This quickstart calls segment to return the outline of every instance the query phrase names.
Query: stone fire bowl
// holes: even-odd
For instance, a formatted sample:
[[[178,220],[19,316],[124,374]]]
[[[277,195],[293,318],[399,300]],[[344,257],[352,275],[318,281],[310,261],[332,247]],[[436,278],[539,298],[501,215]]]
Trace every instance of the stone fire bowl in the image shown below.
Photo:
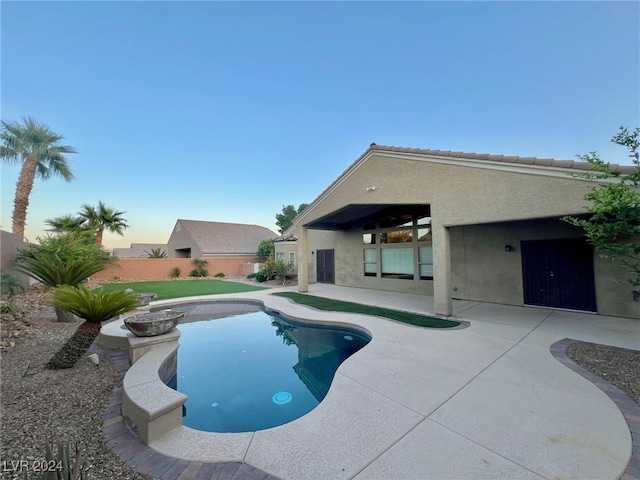
[[[135,295],[137,299],[139,307],[140,306],[144,306],[148,305],[153,298],[157,297],[157,293],[136,293]],[[127,289],[126,292],[130,292],[133,293],[133,289]]]
[[[165,310],[163,311],[140,314],[131,316],[124,319],[124,324],[134,335],[144,337],[161,335],[170,331],[177,325],[180,319],[184,316],[184,312],[172,310]]]

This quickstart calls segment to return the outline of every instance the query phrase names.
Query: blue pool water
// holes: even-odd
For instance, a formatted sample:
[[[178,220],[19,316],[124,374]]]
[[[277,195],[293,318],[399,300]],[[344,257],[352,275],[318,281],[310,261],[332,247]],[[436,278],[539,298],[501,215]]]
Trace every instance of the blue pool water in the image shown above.
[[[257,305],[226,302],[183,305],[171,308],[186,312],[184,322],[178,326],[181,333],[177,362],[177,373],[170,386],[188,396],[184,411],[183,424],[194,429],[213,432],[241,432],[261,430],[284,424],[303,416],[317,406],[327,394],[337,368],[343,361],[371,341],[369,336],[355,329],[310,325],[294,321],[274,312],[266,312]]]

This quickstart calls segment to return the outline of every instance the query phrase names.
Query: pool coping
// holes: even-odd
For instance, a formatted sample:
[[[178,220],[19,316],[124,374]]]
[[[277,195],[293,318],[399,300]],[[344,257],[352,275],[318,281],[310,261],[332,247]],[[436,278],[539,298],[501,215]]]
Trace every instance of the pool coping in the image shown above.
[[[98,339],[98,344],[129,350],[130,366],[123,379],[122,414],[129,422],[143,442],[152,447],[158,441],[170,433],[174,438],[188,438],[190,448],[193,452],[191,460],[198,461],[208,455],[217,455],[219,461],[237,462],[243,459],[255,432],[224,433],[216,432],[203,432],[183,425],[182,420],[183,406],[188,397],[166,385],[172,374],[162,373],[173,366],[174,374],[180,333],[178,328],[165,334],[152,337],[137,337],[123,327],[124,321],[129,315],[124,316],[104,326]],[[238,297],[233,298],[223,297],[210,298],[187,297],[156,302],[144,308],[155,311],[164,307],[204,303],[232,303],[256,305],[266,312],[280,314],[281,309],[271,308],[261,299]],[[282,313],[287,318],[300,324],[329,326],[354,330],[372,338],[372,333],[363,326],[338,320],[319,320]],[[164,447],[174,452],[177,448],[171,443]],[[215,444],[215,452],[211,451],[210,444]]]

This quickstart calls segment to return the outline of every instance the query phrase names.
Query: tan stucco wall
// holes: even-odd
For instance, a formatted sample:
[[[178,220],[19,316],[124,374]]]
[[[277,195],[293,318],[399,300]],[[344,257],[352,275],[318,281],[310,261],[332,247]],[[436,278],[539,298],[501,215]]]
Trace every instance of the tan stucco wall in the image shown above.
[[[289,261],[290,257],[290,253],[294,253],[295,263],[296,265],[298,260],[297,257],[298,244],[294,241],[289,241],[285,242],[274,242],[274,249],[275,253],[283,253],[286,261]]]
[[[457,227],[451,229],[451,249],[453,298],[517,305],[522,305],[524,296],[520,242],[530,240],[576,238],[581,236],[581,231],[559,220],[543,220]],[[617,265],[594,254],[594,281],[596,289],[597,311],[601,314],[634,317],[640,317],[640,303],[633,301],[631,285],[624,281],[626,275]],[[507,253],[503,247],[508,244],[514,246],[514,251]]]
[[[545,219],[541,220],[465,226],[451,228],[451,254],[453,298],[513,305],[523,305],[524,298],[520,242],[529,240],[569,238],[579,237],[580,233],[576,228],[558,220]],[[309,252],[325,248],[335,248],[335,281],[336,285],[433,295],[433,281],[416,279],[406,280],[364,276],[362,256],[363,249],[361,232],[337,232],[309,230]],[[626,282],[626,273],[617,265],[594,254],[594,275],[598,313],[606,315],[623,316],[634,318],[640,317],[640,303],[633,301],[631,285]],[[315,255],[309,255],[309,282],[314,283],[316,279]],[[516,248],[511,252],[506,252],[504,247],[508,244]]]
[[[336,284],[421,293],[444,298],[450,283],[452,297],[518,305],[523,304],[522,270],[519,249],[509,254],[503,250],[506,243],[519,247],[520,240],[579,237],[580,233],[567,224],[556,220],[564,215],[574,215],[588,212],[584,196],[595,183],[570,176],[566,170],[510,165],[497,165],[493,169],[429,162],[416,159],[399,159],[373,155],[329,188],[297,221],[293,233],[299,235],[301,227],[351,204],[431,204],[434,253],[434,281],[384,279],[363,276],[361,231],[331,232],[308,229],[309,253],[320,248],[335,248]],[[631,286],[625,283],[626,272],[595,255],[594,262],[598,313],[640,318],[639,303],[632,301]],[[308,254],[309,282],[316,281],[315,258]],[[527,224],[508,225],[504,222],[547,219]],[[446,259],[449,252],[444,245],[450,245],[450,270]]]
[[[300,216],[303,225],[350,204],[431,204],[434,221],[446,226],[450,226],[531,218],[542,218],[586,212],[583,196],[593,184],[585,180],[573,178],[561,171],[557,171],[557,178],[512,171],[503,171],[465,166],[431,163],[417,160],[402,160],[373,156],[341,183],[335,186],[328,195]],[[366,191],[368,186],[376,186],[374,191]]]

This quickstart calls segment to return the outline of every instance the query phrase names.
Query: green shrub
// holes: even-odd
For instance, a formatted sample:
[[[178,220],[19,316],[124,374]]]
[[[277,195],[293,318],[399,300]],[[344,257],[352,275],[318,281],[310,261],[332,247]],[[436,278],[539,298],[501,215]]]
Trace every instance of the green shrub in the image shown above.
[[[0,313],[13,313],[17,312],[21,310],[20,306],[15,300],[11,299],[6,299],[8,300],[1,300],[0,303]]]
[[[266,281],[267,280],[268,280],[267,276],[262,272],[260,271],[255,274],[255,277],[256,281],[261,283]]]
[[[226,275],[222,272],[219,272],[214,275],[215,278],[224,278],[225,276]]]
[[[38,242],[18,251],[17,260],[19,261],[29,258],[40,258],[54,255],[60,258],[64,261],[68,259],[83,260],[101,260],[107,263],[110,259],[110,253],[101,246],[95,243],[94,232],[81,231],[54,235],[47,235],[43,237],[36,237]]]
[[[9,298],[13,297],[16,293],[20,292],[24,292],[25,288],[23,283],[14,273],[5,271],[0,271],[0,295],[9,297]]]
[[[256,277],[258,275],[254,272],[253,272],[249,274],[248,274],[246,278],[248,279],[252,279]]]
[[[267,259],[262,265],[260,272],[265,279],[266,280],[270,280],[277,277],[281,278],[283,281],[283,284],[286,279],[286,276],[290,268],[290,264],[285,261],[281,259],[275,260],[273,254],[267,258]]]
[[[208,264],[208,260],[203,258],[193,258],[192,263],[197,267],[191,271],[189,275],[192,277],[207,277],[209,274],[208,270],[204,266]]]
[[[260,257],[268,257],[273,255],[275,249],[274,244],[274,240],[271,238],[266,238],[260,242],[256,255]]]
[[[197,268],[192,270],[189,275],[192,277],[206,277],[210,274],[209,273],[207,269],[201,267],[197,267]]]
[[[169,272],[170,278],[178,278],[180,277],[182,272],[180,267],[175,266]]]

